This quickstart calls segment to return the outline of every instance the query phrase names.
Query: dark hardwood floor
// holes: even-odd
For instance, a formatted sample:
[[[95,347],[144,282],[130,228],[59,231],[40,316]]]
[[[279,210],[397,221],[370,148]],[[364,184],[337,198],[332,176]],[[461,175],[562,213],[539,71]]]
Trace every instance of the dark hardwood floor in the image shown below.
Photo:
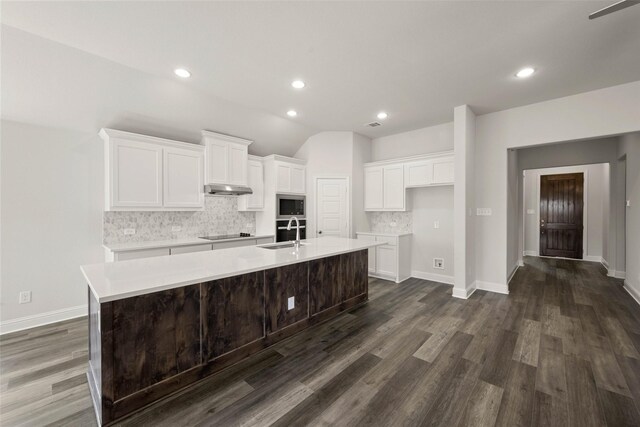
[[[640,425],[640,306],[621,288],[621,281],[606,277],[604,269],[599,264],[566,260],[527,258],[525,267],[518,270],[511,283],[509,296],[477,291],[468,301],[451,298],[451,286],[411,278],[400,285],[371,279],[369,303],[282,342],[226,370],[121,421],[118,425],[191,426],[275,425],[280,426],[324,425],[384,425],[563,426]],[[87,355],[86,318],[3,336],[1,340],[0,425],[96,425],[85,376]]]

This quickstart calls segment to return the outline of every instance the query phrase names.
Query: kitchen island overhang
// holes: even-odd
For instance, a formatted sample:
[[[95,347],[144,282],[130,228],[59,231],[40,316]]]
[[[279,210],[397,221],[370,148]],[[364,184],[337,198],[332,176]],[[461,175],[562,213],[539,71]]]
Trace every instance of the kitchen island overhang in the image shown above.
[[[237,362],[298,332],[363,303],[368,299],[368,248],[382,244],[352,239],[326,237],[304,241],[303,247],[272,250],[259,247],[246,247],[86,266],[82,270],[89,286],[89,385],[98,421],[106,425]]]

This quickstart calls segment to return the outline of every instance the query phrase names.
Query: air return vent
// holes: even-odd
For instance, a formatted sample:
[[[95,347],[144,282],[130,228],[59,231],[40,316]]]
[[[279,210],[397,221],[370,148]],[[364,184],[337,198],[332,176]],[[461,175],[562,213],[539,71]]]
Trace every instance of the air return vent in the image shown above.
[[[368,123],[364,126],[373,127],[381,126],[381,123],[376,121]]]

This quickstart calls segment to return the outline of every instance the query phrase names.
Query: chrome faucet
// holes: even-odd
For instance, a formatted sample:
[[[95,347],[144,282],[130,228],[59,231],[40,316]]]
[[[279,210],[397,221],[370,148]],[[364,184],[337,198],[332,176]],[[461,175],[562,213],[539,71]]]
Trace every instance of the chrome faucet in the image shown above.
[[[293,242],[296,249],[300,247],[300,226],[298,218],[294,216],[295,217],[291,217],[289,221],[287,226],[287,230],[290,231],[292,225],[292,221],[295,220],[296,224],[296,240]]]

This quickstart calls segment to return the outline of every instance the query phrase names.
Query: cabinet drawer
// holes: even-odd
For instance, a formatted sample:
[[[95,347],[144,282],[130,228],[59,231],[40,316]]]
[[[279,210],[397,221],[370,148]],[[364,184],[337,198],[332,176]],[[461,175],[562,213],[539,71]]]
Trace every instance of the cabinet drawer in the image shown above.
[[[397,237],[389,236],[376,236],[376,241],[379,242],[384,242],[392,246],[397,246]]]
[[[208,251],[212,250],[212,245],[210,244],[205,244],[203,245],[197,245],[183,246],[171,248],[171,255],[196,252],[204,251]]]
[[[137,259],[151,257],[170,255],[170,248],[158,248],[154,249],[150,249],[134,251],[117,253],[115,258],[118,261]]]

